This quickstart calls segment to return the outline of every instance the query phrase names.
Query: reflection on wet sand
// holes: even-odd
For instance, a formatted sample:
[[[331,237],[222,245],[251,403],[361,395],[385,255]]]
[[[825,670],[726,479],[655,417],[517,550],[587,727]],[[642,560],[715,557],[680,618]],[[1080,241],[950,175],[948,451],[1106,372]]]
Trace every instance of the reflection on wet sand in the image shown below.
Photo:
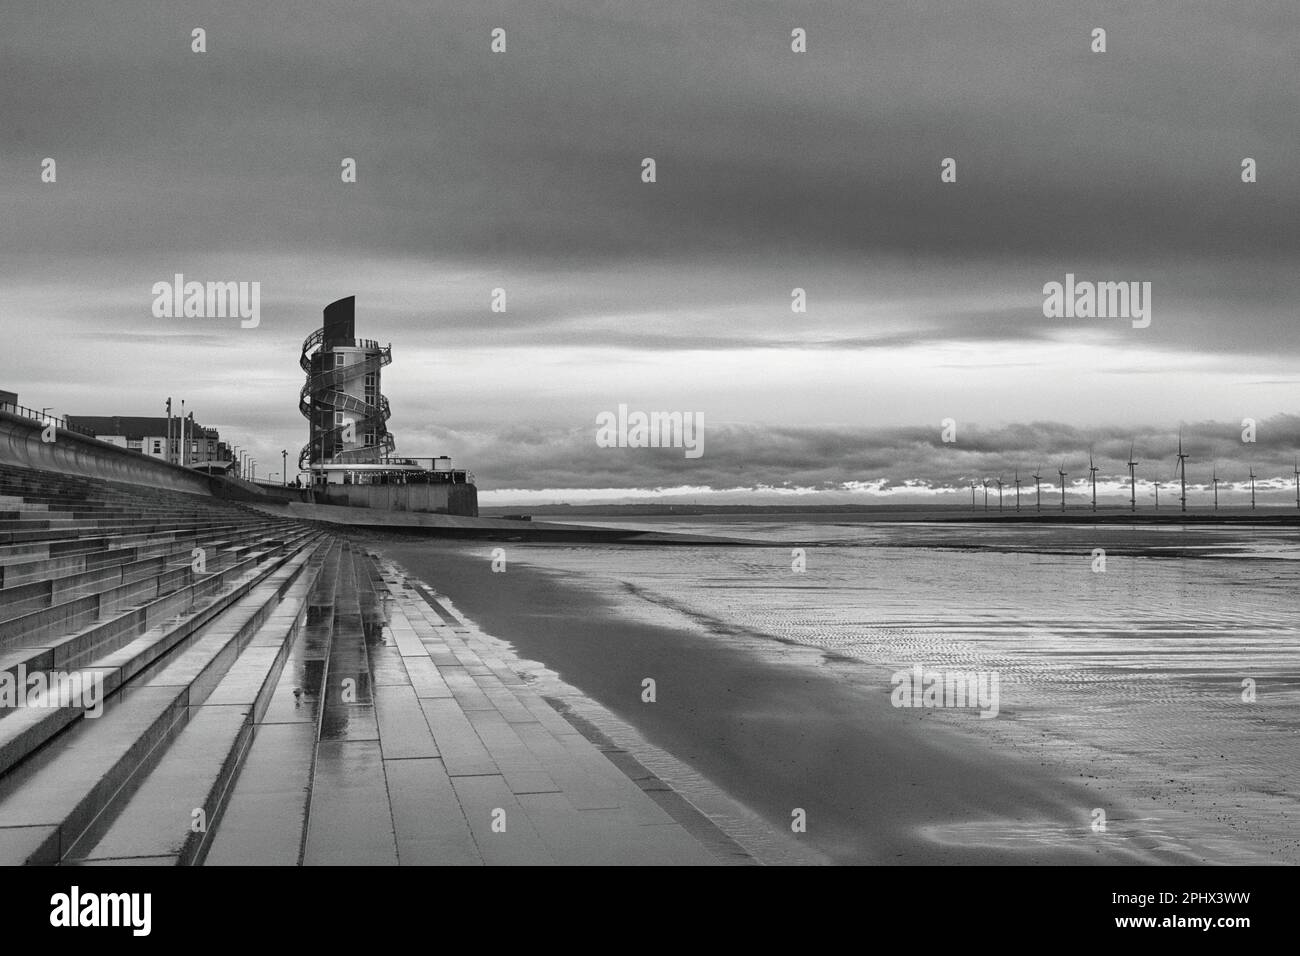
[[[694,531],[808,543],[805,572],[793,573],[790,549],[585,547],[512,547],[511,588],[482,571],[475,548],[425,548],[429,579],[485,628],[548,666],[780,827],[798,803],[821,803],[820,832],[810,826],[808,839],[836,859],[893,862],[1041,860],[1047,862],[1300,862],[1295,806],[1300,757],[1293,738],[1300,724],[1299,639],[1295,624],[1297,533],[1284,530],[1052,527],[962,527],[846,523],[716,522],[682,523]],[[897,710],[889,706],[890,673],[915,666],[998,674],[1001,694],[999,717],[984,721],[970,709]],[[644,672],[671,690],[650,709],[634,697]],[[1108,552],[1104,572],[1094,571],[1094,548]],[[1106,829],[1093,826],[1096,809],[1106,812]]]

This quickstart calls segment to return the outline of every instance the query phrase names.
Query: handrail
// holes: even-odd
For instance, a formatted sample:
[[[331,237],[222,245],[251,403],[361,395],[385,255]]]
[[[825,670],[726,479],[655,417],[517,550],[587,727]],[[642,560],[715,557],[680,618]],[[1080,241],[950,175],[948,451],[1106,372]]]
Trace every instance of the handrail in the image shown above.
[[[0,402],[0,411],[7,411],[18,416],[33,419],[44,424],[52,422],[58,427],[90,437],[96,437],[92,430],[79,426],[72,425],[68,422],[66,417],[51,416],[40,411],[13,403]]]
[[[310,372],[310,358],[309,353],[316,347],[322,344],[325,331],[323,327],[314,331],[306,337],[303,343],[300,358],[300,365],[305,372]]]

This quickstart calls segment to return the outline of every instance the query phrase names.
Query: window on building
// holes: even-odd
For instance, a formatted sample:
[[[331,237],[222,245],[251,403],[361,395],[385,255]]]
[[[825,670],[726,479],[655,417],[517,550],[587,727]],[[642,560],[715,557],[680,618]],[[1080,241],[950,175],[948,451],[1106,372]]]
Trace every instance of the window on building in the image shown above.
[[[158,455],[162,455],[162,440],[154,440],[153,445],[153,454]]]

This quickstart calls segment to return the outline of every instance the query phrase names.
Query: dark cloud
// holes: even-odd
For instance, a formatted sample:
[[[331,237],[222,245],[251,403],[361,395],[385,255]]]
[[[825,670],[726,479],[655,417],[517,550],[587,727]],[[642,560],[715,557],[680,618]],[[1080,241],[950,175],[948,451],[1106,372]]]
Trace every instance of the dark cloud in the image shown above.
[[[1089,260],[1104,256],[1141,263],[1170,254],[1240,258],[1295,255],[1300,138],[1293,120],[1300,88],[1292,57],[1300,29],[1289,1],[1170,12],[1160,4],[1120,4],[1084,12],[1069,2],[913,3],[901,4],[629,3],[600,4],[304,3],[116,4],[110,19],[74,3],[19,4],[7,16],[4,159],[21,169],[50,154],[62,160],[65,203],[39,190],[17,194],[17,226],[33,229],[40,214],[52,225],[38,240],[58,250],[107,239],[148,252],[170,243],[354,247],[543,259],[656,256],[771,248],[795,254],[883,250],[968,259],[1055,251]],[[346,192],[336,183],[340,157],[357,157],[361,181]],[[959,159],[959,187],[940,185],[937,164],[946,155]],[[1244,188],[1237,165],[1247,154],[1260,161],[1260,183]],[[509,53],[491,56],[487,33],[494,24],[508,28]],[[789,28],[797,23],[809,30],[810,52],[789,53]],[[209,53],[189,53],[188,30],[201,23],[209,32]],[[1107,24],[1110,52],[1087,52],[1089,30]],[[659,162],[659,183],[647,188],[637,178],[644,155]]]
[[[1009,389],[1041,359],[1062,371],[1032,396],[1054,418],[1097,419],[1075,378],[1106,372],[1137,420],[1173,387],[1202,401],[1195,415],[1225,419],[1258,393],[1260,416],[1290,410],[1279,399],[1300,349],[1299,195],[1300,21],[1291,0],[1232,5],[1053,0],[858,2],[483,0],[123,2],[102,10],[69,0],[13,0],[0,33],[6,92],[0,99],[3,270],[0,321],[14,345],[6,385],[85,414],[110,400],[119,414],[143,413],[183,386],[211,421],[227,420],[270,453],[299,442],[296,353],[328,300],[357,293],[365,332],[394,342],[402,359],[399,439],[412,451],[440,437],[495,487],[645,487],[689,474],[715,486],[750,481],[820,485],[869,475],[950,482],[1002,459],[1054,455],[1110,439],[1037,426],[1018,445],[933,449],[924,438],[837,431],[859,364],[879,421],[898,421],[961,378],[950,403],[987,422],[1026,416]],[[791,431],[719,426],[705,460],[591,451],[573,409],[622,400],[578,362],[603,362],[644,393],[693,355],[721,381],[670,384],[714,389],[694,407],[736,409],[752,391],[754,420],[772,419],[768,382],[777,362],[803,370],[807,352],[834,372],[806,374]],[[232,328],[161,326],[148,313],[150,283],[181,270],[192,277],[262,280],[264,321],[255,338]],[[1152,281],[1156,303],[1151,328],[1043,319],[1041,286],[1070,272],[1083,278]],[[1200,372],[1223,371],[1221,405],[1208,409]],[[544,405],[538,442],[507,423]],[[488,312],[486,292],[508,286],[510,311]],[[807,287],[810,312],[792,317],[788,294]],[[38,182],[42,157],[58,159],[58,185]],[[489,30],[507,28],[509,53],[488,52]],[[1092,27],[1108,29],[1108,53],[1087,51]],[[791,27],[808,30],[809,53],[789,52]],[[958,160],[958,184],[939,183],[941,158]],[[342,157],[358,160],[359,182],[339,182]],[[1258,160],[1259,182],[1240,182],[1242,157]],[[644,156],[657,159],[658,183],[638,181]],[[189,33],[206,28],[209,53],[190,53]],[[881,384],[891,366],[911,370],[902,386]],[[93,383],[67,375],[68,365],[96,367]],[[442,383],[468,367],[454,395]]]
[[[1173,481],[1178,431],[1110,426],[1085,429],[1059,422],[1042,421],[995,427],[959,424],[956,443],[944,443],[938,427],[863,428],[843,427],[782,427],[706,422],[703,457],[687,460],[681,449],[617,449],[597,447],[594,428],[572,429],[515,426],[493,433],[476,435],[435,430],[438,445],[459,447],[480,464],[475,471],[483,489],[663,489],[687,486],[716,489],[799,488],[819,490],[832,498],[857,482],[897,490],[914,481],[932,489],[967,488],[971,482],[1001,477],[1009,483],[1016,470],[1027,481],[1036,470],[1055,486],[1059,466],[1076,480],[1086,477],[1090,451],[1102,482],[1128,481],[1127,461],[1132,447],[1141,480]],[[1189,455],[1188,478],[1192,483],[1207,483],[1214,467],[1223,481],[1244,482],[1252,466],[1261,478],[1290,481],[1296,456],[1300,453],[1300,416],[1282,415],[1257,423],[1256,442],[1244,443],[1241,422],[1188,422],[1182,427],[1183,450]]]

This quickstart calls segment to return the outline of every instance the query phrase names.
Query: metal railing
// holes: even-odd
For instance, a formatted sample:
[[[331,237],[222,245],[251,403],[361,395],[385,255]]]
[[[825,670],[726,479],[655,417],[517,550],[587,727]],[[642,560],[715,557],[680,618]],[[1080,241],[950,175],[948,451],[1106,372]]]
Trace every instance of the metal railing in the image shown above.
[[[383,465],[396,465],[415,466],[424,470],[433,481],[457,483],[475,483],[474,474],[466,470],[452,468],[450,457],[399,457],[382,457],[376,464]],[[443,463],[442,467],[434,467],[437,462]]]
[[[92,430],[79,426],[74,426],[68,423],[66,417],[58,417],[49,415],[42,411],[11,403],[0,402],[0,410],[23,417],[32,419],[42,424],[53,423],[58,427],[94,438],[95,434]]]
[[[430,471],[451,471],[450,458],[397,456],[379,458],[376,464],[383,465],[396,465],[415,466]],[[436,468],[434,463],[440,461],[445,463],[442,468]]]
[[[430,458],[418,459],[387,457],[366,462],[314,464],[310,470],[314,481],[324,482],[326,474],[343,475],[342,483],[364,485],[419,484],[475,484],[474,473],[461,469],[444,469],[435,470],[418,463],[435,461]]]

